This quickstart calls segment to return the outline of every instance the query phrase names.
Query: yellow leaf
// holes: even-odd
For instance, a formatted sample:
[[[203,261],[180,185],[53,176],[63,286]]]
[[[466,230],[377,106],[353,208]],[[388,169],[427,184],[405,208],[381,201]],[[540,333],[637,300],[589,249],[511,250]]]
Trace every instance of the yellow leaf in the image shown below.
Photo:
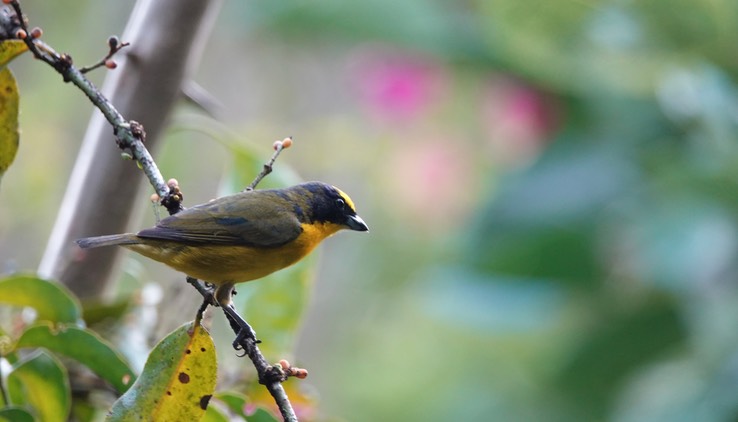
[[[7,169],[12,163],[18,150],[19,142],[18,120],[19,110],[19,98],[18,89],[14,78],[9,69],[2,67],[0,70],[0,177],[4,174]],[[1,46],[6,43],[0,43]]]
[[[113,406],[106,420],[113,421],[145,420],[168,421],[196,421],[202,418],[215,388],[217,365],[214,345],[208,332],[201,326],[194,327],[194,323],[188,323],[178,328],[163,339],[150,354],[145,365],[143,372],[132,386]]]
[[[13,59],[19,55],[27,50],[26,44],[21,40],[6,40],[0,42],[0,67],[3,67]]]

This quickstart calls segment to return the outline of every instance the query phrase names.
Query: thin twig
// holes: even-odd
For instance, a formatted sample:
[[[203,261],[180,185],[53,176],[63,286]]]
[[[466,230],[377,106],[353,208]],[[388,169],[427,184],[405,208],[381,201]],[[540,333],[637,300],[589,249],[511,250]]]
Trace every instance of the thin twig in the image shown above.
[[[307,372],[303,370],[290,370],[286,372],[281,364],[269,365],[258,347],[258,341],[253,330],[230,304],[222,308],[225,316],[236,336],[233,347],[239,350],[244,350],[244,355],[249,357],[258,374],[259,383],[264,385],[272,396],[285,422],[298,422],[297,417],[282,384],[291,376],[302,378],[306,376]],[[212,290],[204,287],[200,281],[191,277],[187,277],[187,282],[193,286],[203,297],[203,302],[197,313],[196,321],[200,321],[204,312],[209,305],[218,306],[214,300]]]
[[[86,66],[80,69],[80,73],[84,74],[88,72],[103,66],[113,69],[117,66],[115,62],[111,60],[112,56],[122,49],[130,45],[130,43],[126,42],[121,43],[117,37],[111,36],[108,40],[109,52],[101,60],[94,64],[90,66]]]
[[[280,365],[269,365],[261,353],[256,343],[253,338],[248,337],[241,340],[240,344],[256,368],[259,375],[259,383],[263,384],[271,394],[275,401],[285,422],[297,422],[298,420],[282,384],[288,377]]]
[[[265,386],[274,399],[285,422],[298,422],[297,417],[282,384],[291,376],[304,377],[305,371],[284,371],[282,365],[269,365],[258,347],[259,342],[250,326],[237,312],[231,305],[223,308],[224,313],[237,337],[233,345],[237,350],[242,349],[252,362],[257,371],[259,382]],[[272,172],[273,166],[283,149],[289,148],[292,144],[292,138],[288,137],[280,141],[276,141],[273,146],[275,151],[268,162],[264,164],[262,171],[244,191],[253,190],[263,178]],[[195,287],[204,297],[204,301],[198,315],[207,307],[206,303],[212,300],[212,292],[206,291],[198,281],[188,276],[187,281]]]
[[[39,50],[34,42],[35,38],[29,35],[29,31],[22,13],[18,0],[14,0],[9,3],[17,17],[17,22],[15,22],[23,32],[18,31],[16,33],[26,44],[33,55],[37,58],[42,60],[56,69],[56,64],[52,58],[44,54]],[[60,72],[62,72],[58,69],[56,70]]]
[[[282,365],[269,365],[258,347],[259,342],[251,328],[232,306],[223,307],[224,314],[236,336],[234,347],[238,350],[244,350],[245,356],[249,357],[257,371],[259,382],[265,386],[274,399],[285,422],[298,422],[297,417],[282,384],[291,376],[305,378],[297,371],[285,371]],[[203,297],[203,302],[197,313],[196,322],[200,321],[204,312],[209,305],[218,306],[214,299],[212,289],[203,286],[199,280],[188,276],[185,280],[194,287]]]
[[[265,358],[258,347],[259,340],[257,340],[255,334],[251,328],[236,311],[231,305],[222,308],[224,313],[234,331],[237,335],[233,346],[238,350],[242,349],[252,362],[257,371],[259,383],[265,386],[274,399],[285,422],[297,422],[298,420],[284,388],[281,383],[287,380],[291,373],[285,372],[280,364],[270,365]],[[245,324],[245,327],[240,324]]]
[[[65,82],[70,82],[77,86],[103,114],[108,122],[112,125],[117,144],[123,151],[128,150],[133,158],[139,163],[154,189],[170,212],[181,210],[181,203],[170,200],[170,191],[152,157],[144,145],[145,132],[139,123],[126,120],[92,82],[87,79],[81,71],[74,66],[69,55],[56,53],[53,49],[38,39],[28,35],[28,31],[18,0],[12,0],[10,4],[18,17],[18,24],[26,35],[23,40],[33,55],[48,64],[61,74]]]
[[[275,151],[272,156],[268,162],[264,164],[262,170],[252,182],[251,184],[244,189],[244,191],[250,191],[254,189],[262,179],[272,172],[274,163],[282,151],[284,149],[289,148],[292,144],[292,137],[288,137],[281,141],[275,141],[273,147]]]

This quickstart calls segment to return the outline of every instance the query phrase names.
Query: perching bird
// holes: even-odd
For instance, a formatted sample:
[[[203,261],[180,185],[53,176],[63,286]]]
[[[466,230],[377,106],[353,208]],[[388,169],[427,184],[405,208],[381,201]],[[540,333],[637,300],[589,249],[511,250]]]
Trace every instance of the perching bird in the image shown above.
[[[312,251],[321,241],[342,229],[368,232],[368,227],[357,214],[352,200],[339,189],[321,182],[309,182],[282,189],[247,191],[220,198],[184,210],[158,222],[155,227],[131,233],[85,238],[76,241],[81,248],[120,245],[167,265],[190,276],[215,285],[215,299],[222,307],[229,305],[234,284],[258,279],[295,263]]]

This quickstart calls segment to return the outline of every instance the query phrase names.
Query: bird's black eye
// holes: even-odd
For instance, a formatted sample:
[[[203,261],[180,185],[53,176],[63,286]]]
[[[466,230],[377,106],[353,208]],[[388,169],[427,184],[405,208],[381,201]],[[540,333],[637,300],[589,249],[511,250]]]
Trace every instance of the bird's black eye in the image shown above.
[[[335,200],[336,207],[340,210],[342,210],[343,209],[345,205],[345,201],[343,199],[339,198]]]

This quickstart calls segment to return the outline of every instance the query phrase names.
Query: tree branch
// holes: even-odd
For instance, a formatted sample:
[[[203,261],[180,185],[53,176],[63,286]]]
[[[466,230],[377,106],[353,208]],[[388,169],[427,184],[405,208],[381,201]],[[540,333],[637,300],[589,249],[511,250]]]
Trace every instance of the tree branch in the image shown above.
[[[224,314],[236,336],[233,345],[236,350],[244,350],[244,355],[249,357],[257,372],[259,383],[265,386],[274,399],[285,422],[297,422],[298,420],[282,384],[291,376],[304,379],[307,375],[307,371],[297,368],[292,368],[289,363],[283,360],[278,365],[269,365],[257,345],[260,341],[256,339],[255,332],[250,326],[237,312],[230,304],[222,308]],[[206,287],[197,279],[187,276],[186,281],[194,287],[203,297],[203,302],[197,313],[196,324],[201,320],[204,312],[211,305],[215,307],[219,306],[213,295],[213,289]]]
[[[145,133],[141,125],[134,121],[127,121],[101,92],[84,76],[84,72],[76,68],[73,64],[72,58],[67,54],[60,54],[37,38],[33,36],[33,31],[29,31],[23,17],[19,2],[15,0],[11,0],[10,4],[18,18],[17,22],[21,30],[17,32],[36,58],[48,64],[61,74],[65,82],[70,82],[77,86],[103,114],[112,127],[119,148],[123,150],[129,150],[132,157],[141,165],[153,188],[162,199],[162,203],[169,204],[173,207],[180,208],[180,204],[171,200],[168,188],[159,170],[150,154],[143,144],[145,137]],[[113,43],[109,41],[110,51],[105,60],[109,59],[112,55],[120,49],[120,45],[111,46]]]
[[[260,341],[256,337],[254,330],[237,312],[230,304],[223,308],[223,312],[236,336],[233,345],[236,350],[244,350],[245,355],[249,357],[257,371],[259,383],[265,386],[274,399],[285,422],[297,422],[298,420],[282,384],[291,376],[302,378],[307,377],[307,371],[297,368],[292,368],[287,361],[282,360],[278,365],[269,365],[257,345]],[[288,137],[281,141],[275,141],[273,147],[275,151],[269,161],[263,165],[263,169],[244,191],[253,190],[263,178],[270,173],[276,160],[282,151],[292,145],[292,138]],[[203,313],[209,305],[218,306],[217,302],[213,296],[213,289],[204,287],[200,281],[191,277],[185,278],[203,297],[203,303],[197,314],[197,320],[201,319]]]
[[[142,184],[138,180],[137,169],[110,147],[111,132],[109,124],[113,126],[118,145],[139,162],[154,189],[171,211],[179,208],[179,204],[167,202],[168,188],[143,144],[143,128],[132,121],[142,122],[146,127],[146,147],[153,148],[158,142],[174,105],[180,97],[182,83],[192,74],[204,48],[207,33],[214,24],[222,0],[138,0],[122,37],[132,46],[118,53],[116,71],[107,73],[101,93],[77,70],[65,78],[80,87],[94,104],[102,103],[101,113],[93,113],[39,270],[40,275],[60,280],[82,298],[98,297],[109,282],[121,251],[114,249],[100,249],[81,255],[73,244],[75,239],[95,234],[127,231],[134,207],[113,205],[134,203],[141,195]],[[100,98],[110,98],[111,102],[101,102]]]
[[[133,120],[126,120],[121,112],[84,76],[85,72],[104,65],[111,68],[116,67],[107,64],[113,55],[125,45],[112,36],[108,42],[110,50],[104,58],[94,65],[80,70],[75,67],[69,55],[56,53],[52,48],[39,40],[40,30],[28,31],[18,0],[9,0],[18,18],[14,23],[19,27],[7,31],[25,41],[34,56],[51,66],[62,75],[65,82],[71,82],[83,91],[112,127],[118,147],[138,162],[169,213],[174,214],[181,210],[182,196],[176,181],[165,182],[154,161],[144,144],[146,133],[141,124]],[[78,281],[81,267],[100,287],[100,271],[110,272],[112,259],[95,271],[90,272],[90,263],[86,257],[69,260],[61,252],[58,239],[70,244],[69,240],[80,237],[86,227],[72,224],[72,215],[75,221],[95,221],[74,212],[65,214],[67,207],[78,210],[86,197],[96,201],[107,198],[109,192],[99,189],[101,185],[89,181],[113,178],[114,182],[122,180],[114,178],[107,167],[103,172],[97,164],[101,159],[103,139],[101,132],[104,126],[94,114],[57,222],[39,272],[49,277],[61,279],[82,296],[90,296],[90,284],[74,285],[71,281]],[[307,374],[283,361],[276,365],[269,365],[259,350],[254,332],[232,307],[223,308],[227,319],[237,335],[234,347],[243,349],[256,367],[260,383],[264,384],[274,398],[285,421],[298,421],[281,383],[290,376],[303,377]],[[184,2],[180,0],[158,1],[140,0],[135,10],[146,9],[148,13],[143,14],[143,25],[132,25],[137,28],[145,27],[145,40],[138,30],[131,36],[135,49],[131,67],[141,66],[148,57],[138,48],[156,46],[157,37],[152,37],[150,20],[158,18],[162,12],[157,6],[169,11],[183,9],[188,17],[206,15],[208,1],[196,0]],[[142,117],[158,122],[165,119],[153,119],[151,115],[165,116],[172,105],[186,72],[180,71],[176,78],[171,75],[191,61],[190,51],[197,31],[187,31],[190,36],[181,48],[166,48],[152,47],[157,54],[149,59],[176,56],[180,62],[166,61],[166,67],[156,67],[158,71],[166,70],[167,80],[177,82],[169,85],[166,107],[154,110],[136,108]],[[281,151],[292,144],[291,137],[274,143],[275,154],[246,190],[251,190],[268,174]],[[157,28],[165,27],[167,39],[177,39],[174,28],[208,27],[201,21],[195,20],[192,25],[186,25],[179,19],[164,19],[164,23],[157,22]],[[202,287],[198,280],[186,278],[206,298],[198,313],[198,320],[208,305],[214,303],[212,292]],[[87,209],[103,210],[102,220],[110,231],[110,212],[124,207],[101,207],[97,204]],[[140,97],[129,97],[140,101],[151,100],[152,91],[140,91],[145,77],[140,73],[140,85],[133,85]],[[129,202],[137,193],[135,189],[126,192],[130,199],[121,198],[116,186],[116,202]],[[119,78],[111,78],[112,92],[116,94],[123,84]],[[115,161],[105,160],[107,166],[121,162],[120,157],[115,157]],[[125,226],[128,214],[119,220]],[[116,75],[128,75],[122,68]],[[123,102],[130,108],[137,102]],[[193,13],[196,4],[201,13]],[[165,23],[175,24],[173,29]],[[130,22],[136,22],[135,14]],[[179,18],[183,16],[169,13]],[[157,126],[157,134],[162,126]]]

